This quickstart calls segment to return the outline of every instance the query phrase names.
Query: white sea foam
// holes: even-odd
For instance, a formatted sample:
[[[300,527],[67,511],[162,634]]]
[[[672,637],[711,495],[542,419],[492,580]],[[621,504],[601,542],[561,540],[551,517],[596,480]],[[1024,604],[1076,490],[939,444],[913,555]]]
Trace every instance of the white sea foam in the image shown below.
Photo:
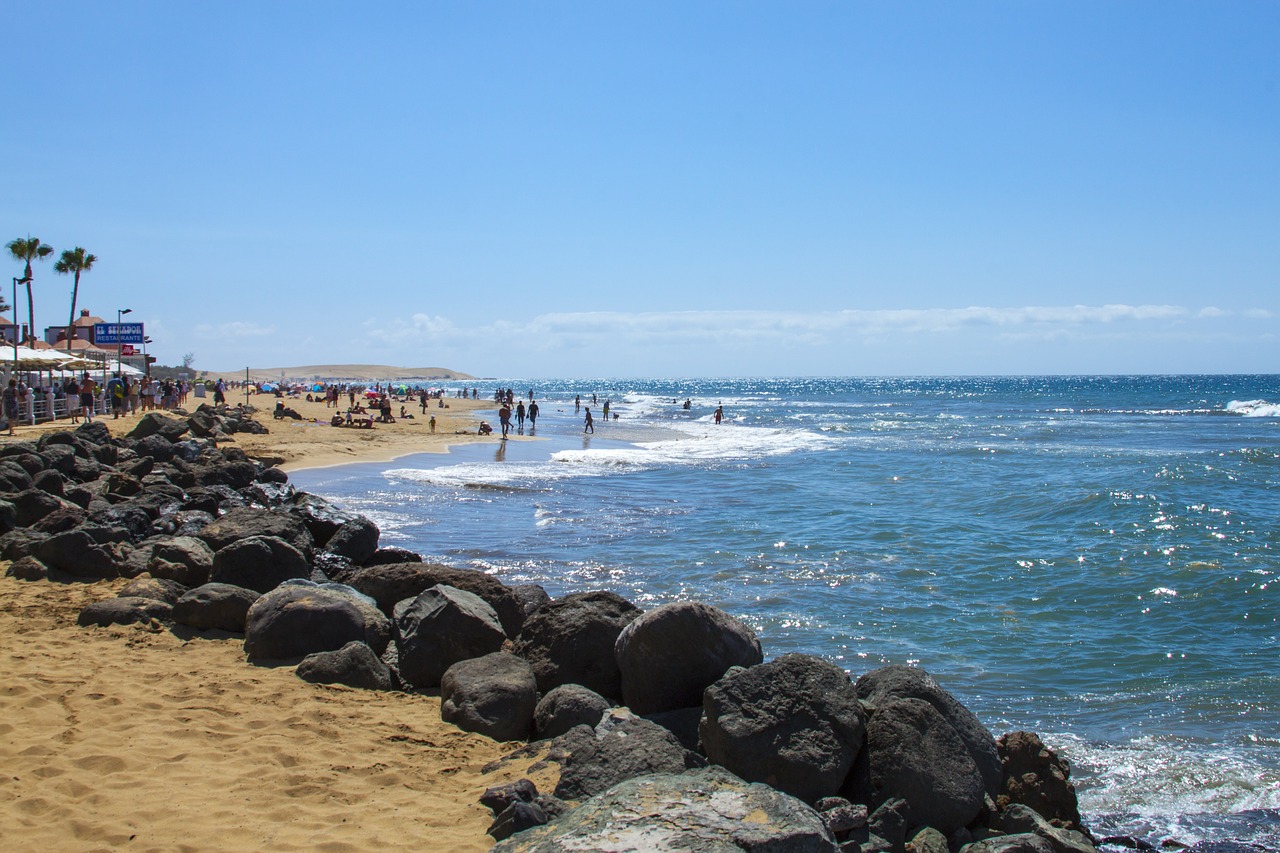
[[[553,461],[583,472],[602,469],[606,471],[641,467],[682,466],[778,456],[814,449],[827,445],[833,440],[819,433],[799,430],[718,425],[700,421],[671,425],[672,429],[684,434],[680,439],[654,441],[624,448],[569,450],[556,452],[552,456]]]
[[[542,489],[551,482],[576,477],[606,476],[659,467],[697,466],[784,455],[831,446],[834,440],[820,433],[805,430],[746,427],[700,420],[668,425],[661,429],[628,428],[625,434],[601,423],[600,438],[624,438],[639,442],[632,446],[591,448],[557,451],[543,462],[476,462],[421,469],[411,468],[390,469],[383,474],[388,479],[453,488],[490,489]],[[655,435],[658,440],[645,440]]]
[[[1280,417],[1280,404],[1275,404],[1260,399],[1256,400],[1241,401],[1233,400],[1227,403],[1226,411],[1238,414],[1247,417]]]
[[[1121,744],[1093,744],[1074,734],[1045,735],[1045,740],[1071,758],[1081,809],[1089,821],[1089,814],[1133,815],[1152,822],[1151,828],[1186,843],[1212,839],[1195,837],[1195,820],[1159,827],[1176,816],[1229,815],[1251,810],[1280,808],[1280,770],[1258,747],[1205,745],[1179,738],[1143,737]]]

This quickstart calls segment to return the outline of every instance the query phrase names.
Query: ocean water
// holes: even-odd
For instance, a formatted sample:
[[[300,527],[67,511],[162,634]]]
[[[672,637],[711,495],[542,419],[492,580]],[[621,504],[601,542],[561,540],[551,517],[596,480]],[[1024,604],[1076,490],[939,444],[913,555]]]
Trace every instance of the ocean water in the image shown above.
[[[599,588],[615,590],[645,609],[681,598],[712,602],[752,625],[769,658],[791,651],[822,655],[857,675],[888,662],[921,665],[976,712],[994,733],[1033,729],[1070,759],[1086,819],[1098,835],[1133,834],[1153,843],[1229,841],[1280,851],[1280,376],[538,381],[504,381],[524,397],[531,388],[541,407],[537,435],[372,464],[297,472],[293,483],[374,518],[388,543],[495,574],[507,583],[540,583],[553,595]],[[620,418],[606,423],[595,404],[596,434],[584,437],[573,397],[595,393]],[[723,405],[726,421],[713,424],[714,407]],[[476,383],[490,397],[495,383]]]

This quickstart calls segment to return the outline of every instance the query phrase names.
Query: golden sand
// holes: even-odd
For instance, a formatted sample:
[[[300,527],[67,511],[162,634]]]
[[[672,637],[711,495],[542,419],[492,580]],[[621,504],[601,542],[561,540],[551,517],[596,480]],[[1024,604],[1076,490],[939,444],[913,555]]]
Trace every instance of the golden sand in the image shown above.
[[[296,678],[291,667],[265,668],[246,664],[240,638],[131,626],[79,628],[74,621],[86,602],[113,596],[124,580],[89,583],[24,582],[0,576],[0,837],[6,850],[81,851],[128,849],[137,851],[292,850],[488,850],[491,814],[477,802],[484,788],[528,775],[528,762],[510,762],[487,774],[484,766],[514,748],[442,723],[437,697],[313,685]],[[437,434],[432,437],[421,418],[364,431],[283,423],[259,416],[272,432],[265,436],[236,435],[236,444],[255,456],[278,456],[291,467],[380,459],[445,448],[455,440],[498,440],[453,435],[452,429],[475,428],[484,405],[449,400],[450,410],[437,410]],[[325,418],[324,403],[288,402],[309,418]],[[530,776],[542,791],[554,788],[555,777],[545,770]],[[113,432],[130,430],[135,420],[106,418]],[[19,428],[19,440],[48,427]],[[267,413],[275,399],[262,397]]]

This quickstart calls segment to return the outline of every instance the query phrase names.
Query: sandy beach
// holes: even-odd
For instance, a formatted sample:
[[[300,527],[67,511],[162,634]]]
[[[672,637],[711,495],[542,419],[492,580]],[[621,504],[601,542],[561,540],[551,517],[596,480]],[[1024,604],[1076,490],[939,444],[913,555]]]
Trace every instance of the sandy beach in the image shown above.
[[[307,684],[294,676],[292,667],[264,668],[246,664],[240,638],[138,627],[80,628],[74,622],[84,603],[113,596],[125,580],[80,583],[26,582],[0,576],[0,657],[7,677],[0,693],[0,813],[7,849],[185,851],[264,849],[350,851],[377,849],[488,850],[490,814],[477,801],[484,788],[527,775],[522,763],[485,774],[484,766],[513,748],[441,723],[438,698]],[[237,435],[236,444],[253,456],[274,457],[295,468],[445,450],[453,442],[483,440],[473,434],[486,403],[449,400],[450,409],[436,409],[437,433],[432,437],[422,417],[365,431],[260,417],[271,435]],[[325,419],[324,403],[288,402],[308,419]],[[113,432],[130,430],[137,418],[107,419]],[[555,785],[544,773],[531,776],[541,789]],[[50,427],[19,428],[18,441]],[[275,398],[252,398],[268,413]]]

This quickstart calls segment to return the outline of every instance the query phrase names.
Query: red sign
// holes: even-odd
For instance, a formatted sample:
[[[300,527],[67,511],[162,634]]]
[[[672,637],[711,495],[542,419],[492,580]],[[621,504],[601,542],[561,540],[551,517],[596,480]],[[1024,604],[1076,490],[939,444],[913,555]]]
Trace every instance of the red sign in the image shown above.
[[[123,344],[121,347],[121,355],[126,356],[131,356],[135,355],[135,351],[133,345]]]

